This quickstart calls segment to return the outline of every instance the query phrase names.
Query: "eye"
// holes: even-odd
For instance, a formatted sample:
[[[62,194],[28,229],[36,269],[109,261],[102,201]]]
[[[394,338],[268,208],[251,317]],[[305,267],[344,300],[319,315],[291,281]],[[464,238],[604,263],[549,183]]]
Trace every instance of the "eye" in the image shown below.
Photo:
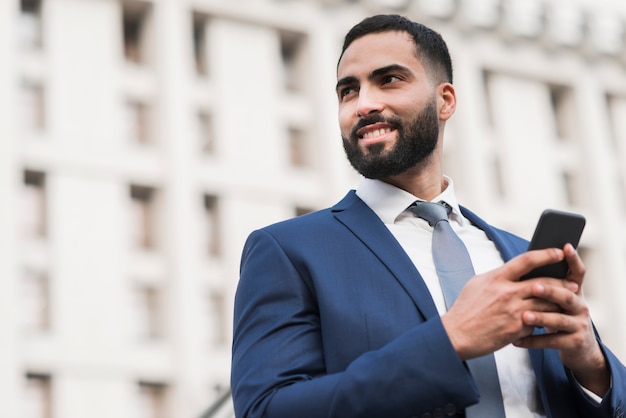
[[[401,81],[401,78],[395,75],[385,75],[381,80],[381,84],[386,84],[393,83],[399,81]]]
[[[356,88],[351,86],[347,86],[339,90],[338,95],[340,100],[342,100],[351,94],[355,93],[357,90]]]

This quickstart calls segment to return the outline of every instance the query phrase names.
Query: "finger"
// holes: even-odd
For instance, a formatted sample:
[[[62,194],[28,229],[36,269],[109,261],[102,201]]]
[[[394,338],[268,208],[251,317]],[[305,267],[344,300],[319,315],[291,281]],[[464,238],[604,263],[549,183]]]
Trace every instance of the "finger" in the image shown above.
[[[568,344],[568,340],[569,334],[557,332],[528,336],[521,338],[512,344],[518,347],[530,349],[537,348],[543,348],[564,349]]]
[[[524,312],[528,311],[547,312],[555,312],[562,313],[563,311],[561,307],[558,304],[550,302],[546,300],[538,298],[530,298],[527,305],[522,306]]]
[[[565,280],[558,280],[559,285],[547,284],[544,282],[533,283],[531,289],[532,296],[552,303],[558,305],[562,311],[571,314],[577,314],[582,312],[586,309],[586,305],[582,297],[578,294],[574,293],[578,287],[577,283]],[[554,283],[553,279],[550,283]]]
[[[523,290],[521,292],[522,297],[526,299],[538,298],[542,298],[547,288],[549,289],[554,287],[566,289],[570,292],[577,293],[579,286],[577,282],[565,279],[558,279],[546,277],[542,277],[538,278],[534,278],[519,282],[519,286],[522,286]]]
[[[574,247],[570,244],[566,244],[563,249],[564,255],[569,267],[569,271],[567,279],[578,283],[579,287],[582,287],[582,285],[586,270],[585,266]]]
[[[567,334],[576,332],[579,328],[579,322],[576,317],[562,313],[530,311],[527,311],[522,314],[522,320],[525,325],[530,326],[547,328],[556,333],[565,333]]]
[[[536,268],[548,264],[552,264],[563,260],[564,258],[563,250],[555,248],[550,248],[546,249],[528,251],[515,257],[501,267],[505,269],[511,274],[507,277],[512,281],[517,281],[522,276]]]

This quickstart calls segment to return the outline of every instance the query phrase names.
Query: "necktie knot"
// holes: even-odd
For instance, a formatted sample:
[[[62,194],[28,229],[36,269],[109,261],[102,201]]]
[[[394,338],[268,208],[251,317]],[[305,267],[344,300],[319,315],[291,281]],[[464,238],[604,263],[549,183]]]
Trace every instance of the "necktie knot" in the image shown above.
[[[443,203],[426,202],[418,201],[408,208],[414,215],[425,220],[433,227],[443,220],[448,221],[448,216],[451,210],[451,207]]]

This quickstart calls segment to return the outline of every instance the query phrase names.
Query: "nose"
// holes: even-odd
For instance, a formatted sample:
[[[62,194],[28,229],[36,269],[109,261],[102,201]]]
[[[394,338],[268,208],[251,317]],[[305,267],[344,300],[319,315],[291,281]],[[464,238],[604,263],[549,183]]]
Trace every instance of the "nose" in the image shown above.
[[[357,116],[361,118],[366,117],[374,113],[379,113],[383,111],[384,105],[376,91],[372,89],[368,89],[362,87],[359,92],[359,94],[356,109]]]

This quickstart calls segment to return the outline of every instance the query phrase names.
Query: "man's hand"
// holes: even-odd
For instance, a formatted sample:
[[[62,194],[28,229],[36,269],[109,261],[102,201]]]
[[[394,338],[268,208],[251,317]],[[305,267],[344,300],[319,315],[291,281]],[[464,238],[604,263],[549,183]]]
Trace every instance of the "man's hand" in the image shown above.
[[[497,269],[474,277],[466,284],[455,303],[441,319],[454,347],[461,359],[465,360],[488,354],[511,343],[523,348],[550,348],[558,350],[563,364],[572,371],[581,385],[600,396],[604,396],[610,385],[610,373],[603,354],[594,334],[587,306],[582,295],[582,285],[585,273],[585,267],[574,248],[568,244],[562,249],[550,249],[530,251],[516,257]],[[571,270],[565,280],[542,277],[519,282],[520,277],[539,266],[561,261],[565,258]],[[545,327],[548,333],[541,335],[532,335],[534,327]]]
[[[532,334],[535,325],[523,321],[522,316],[533,312],[537,314],[557,313],[562,310],[559,304],[546,297],[538,297],[532,292],[535,286],[542,285],[546,288],[558,288],[572,295],[579,290],[579,286],[567,280],[545,278],[533,279],[520,282],[519,278],[536,267],[561,261],[565,257],[561,249],[546,249],[523,253],[498,268],[470,279],[446,314],[442,316],[442,322],[454,347],[461,359],[465,360],[491,353],[515,341],[521,341]],[[575,289],[567,288],[574,285]]]
[[[580,384],[584,387],[601,397],[606,393],[610,385],[610,374],[604,355],[594,334],[587,306],[582,294],[582,284],[584,279],[585,267],[574,248],[569,244],[564,247],[563,252],[570,268],[569,274],[565,280],[569,282],[566,287],[551,285],[539,282],[532,283],[532,294],[535,298],[540,299],[558,306],[560,311],[556,312],[540,311],[531,309],[522,313],[522,320],[525,326],[546,327],[547,334],[532,336],[526,336],[515,342],[517,346],[527,348],[550,348],[559,350],[561,360],[574,374]]]

